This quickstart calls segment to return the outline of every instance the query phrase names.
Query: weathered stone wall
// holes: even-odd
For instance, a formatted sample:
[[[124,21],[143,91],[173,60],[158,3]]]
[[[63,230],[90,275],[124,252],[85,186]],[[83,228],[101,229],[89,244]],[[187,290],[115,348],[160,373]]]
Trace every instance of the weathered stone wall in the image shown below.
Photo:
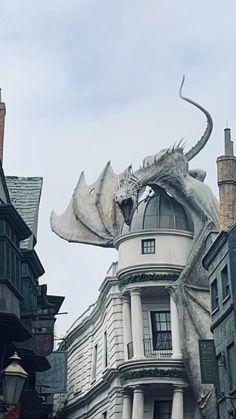
[[[232,156],[222,156],[217,159],[218,181],[219,188],[220,206],[220,228],[225,230],[236,221],[236,157]]]

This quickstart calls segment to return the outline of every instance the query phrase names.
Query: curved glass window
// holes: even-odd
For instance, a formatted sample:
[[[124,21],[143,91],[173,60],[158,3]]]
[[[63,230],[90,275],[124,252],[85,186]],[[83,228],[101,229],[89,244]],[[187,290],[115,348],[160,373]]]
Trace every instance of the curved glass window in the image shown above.
[[[173,207],[172,203],[172,199],[166,194],[162,194],[161,198],[160,211],[160,222],[159,227],[161,228],[174,229],[175,227],[175,221]]]
[[[193,232],[193,225],[192,221],[185,211],[184,207],[180,204],[172,197],[166,193],[164,189],[160,188],[150,197],[140,202],[136,210],[135,210],[131,224],[128,227],[125,223],[122,227],[122,234],[126,234],[130,232],[143,230],[164,229],[175,229]]]
[[[146,205],[146,209],[144,213],[143,225],[143,229],[154,229],[159,227],[159,217],[160,195],[153,195],[148,201]]]

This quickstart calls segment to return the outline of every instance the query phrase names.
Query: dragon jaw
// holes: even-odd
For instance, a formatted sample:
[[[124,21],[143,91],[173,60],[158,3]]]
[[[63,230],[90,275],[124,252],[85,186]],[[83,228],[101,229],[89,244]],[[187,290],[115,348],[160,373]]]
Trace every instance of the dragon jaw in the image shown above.
[[[125,197],[121,193],[117,195],[116,196],[115,201],[121,212],[124,218],[124,222],[128,225],[130,225],[135,210],[137,206],[137,197],[134,195],[129,195],[131,196],[126,195]]]

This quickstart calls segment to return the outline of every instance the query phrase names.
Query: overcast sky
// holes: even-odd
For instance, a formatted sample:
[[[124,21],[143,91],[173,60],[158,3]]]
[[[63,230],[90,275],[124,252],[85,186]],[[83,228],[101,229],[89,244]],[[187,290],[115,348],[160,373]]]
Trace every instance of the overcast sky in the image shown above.
[[[110,265],[117,257],[116,251],[78,244],[69,244],[51,232],[49,222],[50,213],[54,209],[59,215],[66,209],[81,171],[84,170],[89,184],[96,179],[108,160],[112,161],[113,169],[118,173],[123,171],[131,162],[136,170],[144,157],[172,145],[185,136],[186,151],[201,137],[206,125],[205,117],[196,109],[178,98],[178,90],[183,73],[187,74],[183,93],[204,105],[212,115],[214,122],[214,131],[206,147],[191,163],[191,168],[200,167],[208,171],[207,181],[217,195],[216,176],[216,158],[223,153],[223,130],[228,119],[233,136],[236,132],[235,114],[236,110],[236,31],[235,27],[236,7],[235,0],[222,1],[150,0],[0,0],[0,84],[3,99],[7,106],[4,159],[5,173],[9,175],[28,176],[42,176],[44,180],[43,192],[41,202],[38,241],[36,249],[47,272],[39,282],[47,282],[49,293],[67,297],[61,311],[69,311],[68,315],[58,317],[57,334],[62,335],[76,318],[97,298],[99,287]]]

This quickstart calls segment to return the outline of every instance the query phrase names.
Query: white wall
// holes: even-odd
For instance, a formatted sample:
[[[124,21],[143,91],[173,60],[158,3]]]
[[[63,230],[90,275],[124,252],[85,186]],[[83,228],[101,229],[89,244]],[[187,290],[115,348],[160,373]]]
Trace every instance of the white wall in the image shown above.
[[[149,265],[158,266],[162,267],[164,264],[166,267],[173,266],[183,268],[186,264],[192,245],[192,237],[191,233],[163,231],[158,230],[156,234],[131,234],[125,238],[124,236],[116,241],[116,246],[118,246],[119,257],[118,268],[118,272],[122,271],[129,268],[143,267]],[[145,239],[155,239],[156,245],[156,252],[153,254],[142,254],[141,249],[141,241]]]

